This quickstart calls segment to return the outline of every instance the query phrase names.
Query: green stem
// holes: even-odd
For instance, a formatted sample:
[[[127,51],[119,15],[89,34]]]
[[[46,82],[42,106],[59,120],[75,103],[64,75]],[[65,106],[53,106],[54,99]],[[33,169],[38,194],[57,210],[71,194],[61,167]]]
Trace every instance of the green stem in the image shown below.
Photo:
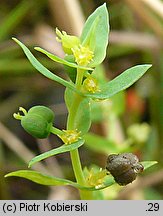
[[[50,130],[50,132],[56,135],[62,135],[63,133],[63,131],[53,126],[52,126]]]
[[[80,103],[82,99],[82,98],[79,94],[75,93],[74,92],[74,96],[72,105],[69,113],[67,125],[68,129],[74,129],[73,126],[74,128],[74,123],[77,111]],[[83,78],[84,72],[84,70],[78,69],[77,70],[76,84],[75,82],[76,86],[76,89],[80,90]]]
[[[67,127],[70,131],[70,129],[74,129],[74,123],[76,114],[80,103],[82,99],[83,98],[79,95],[75,93],[74,92],[73,104],[72,102],[71,108],[69,112],[68,121],[67,123]]]
[[[72,165],[77,182],[78,183],[81,185],[85,186],[86,184],[85,178],[83,173],[80,159],[78,149],[77,149],[70,151],[71,161],[72,161]],[[67,129],[70,130],[77,129],[75,128],[74,127],[74,123],[78,108],[80,103],[82,99],[83,98],[79,95],[75,93],[74,92],[74,96],[72,105],[69,112],[68,120],[67,125]],[[78,69],[77,72],[76,83],[76,87],[79,91],[80,90],[82,83],[84,72],[84,70]],[[81,199],[91,199],[91,192],[86,191],[82,190],[79,190]]]
[[[79,91],[80,90],[82,83],[84,72],[85,71],[81,69],[77,69],[77,73],[76,82],[76,87]]]

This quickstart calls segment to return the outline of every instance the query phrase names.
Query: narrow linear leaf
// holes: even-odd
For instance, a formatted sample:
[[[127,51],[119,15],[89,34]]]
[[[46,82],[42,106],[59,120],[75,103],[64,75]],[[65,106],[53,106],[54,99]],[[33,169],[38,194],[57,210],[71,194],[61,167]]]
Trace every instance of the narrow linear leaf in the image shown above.
[[[112,80],[101,87],[101,91],[97,93],[91,94],[86,94],[86,96],[97,99],[106,99],[111,97],[117,93],[128,88],[129,87],[134,83],[141,77],[145,74],[145,72],[153,65],[149,64],[146,64],[142,65],[138,65],[128,69]]]
[[[91,191],[100,190],[110,186],[114,184],[115,182],[113,178],[112,177],[108,178],[107,179],[103,185],[103,186],[97,188],[93,187],[88,187],[82,186],[76,183],[69,180],[55,177],[40,173],[40,172],[28,170],[20,170],[18,171],[12,172],[4,176],[7,177],[13,177],[13,176],[17,177],[21,177],[32,181],[38,184],[49,186],[57,186],[66,185],[70,185],[76,188],[83,190],[87,190]]]
[[[37,162],[38,162],[49,157],[62,153],[64,153],[75,149],[78,148],[84,144],[84,140],[82,139],[80,139],[80,140],[71,144],[69,144],[65,145],[65,144],[59,147],[46,152],[35,157],[29,162],[29,166],[27,167],[30,167]]]
[[[143,161],[140,163],[144,166],[144,170],[145,170],[152,166],[157,164],[159,162],[155,161]]]
[[[44,54],[54,61],[74,68],[77,68],[85,70],[95,70],[89,67],[80,66],[74,63],[67,61],[66,60],[54,55],[54,54],[51,53],[39,47],[35,47],[34,49]]]
[[[18,171],[12,172],[4,176],[7,177],[13,177],[13,176],[17,177],[21,177],[32,181],[39,184],[49,186],[54,186],[69,185],[82,190],[95,191],[99,190],[104,189],[114,184],[115,184],[115,182],[114,178],[110,175],[106,176],[105,179],[105,180],[101,186],[97,187],[88,187],[80,185],[75,182],[65,179],[55,177],[44,174],[41,173],[36,171],[30,170],[20,170]],[[145,168],[146,169],[153,165],[157,163],[156,161],[144,161],[142,162],[141,162]]]
[[[78,92],[80,95],[80,92],[76,90],[76,89],[73,85],[73,84],[61,78],[54,74],[46,68],[37,60],[26,46],[17,39],[15,38],[12,39],[19,45],[20,45],[20,46],[23,50],[30,62],[38,71],[46,77],[63,85],[70,88],[71,89]]]
[[[22,177],[32,181],[39,184],[52,186],[53,185],[67,185],[71,183],[71,181],[64,179],[54,177],[44,174],[41,173],[36,171],[26,170],[18,170],[20,171],[15,171],[10,173],[6,175],[5,176],[5,177],[9,177],[13,176]]]

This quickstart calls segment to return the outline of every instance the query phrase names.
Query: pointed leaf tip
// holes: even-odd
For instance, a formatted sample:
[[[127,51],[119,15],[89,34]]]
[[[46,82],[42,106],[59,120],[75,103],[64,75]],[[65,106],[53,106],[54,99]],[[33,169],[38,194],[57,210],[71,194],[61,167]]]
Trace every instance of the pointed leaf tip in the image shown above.
[[[88,94],[85,96],[87,96],[98,99],[106,99],[111,97],[119,92],[124,90],[131,86],[133,84],[145,74],[148,69],[153,65],[150,64],[145,64],[141,65],[137,65],[130,68],[126,70],[112,80],[107,83],[106,84],[102,86],[101,91],[93,94]]]
[[[157,164],[159,162],[155,161],[143,161],[140,163],[144,166],[144,170],[145,170],[151,167],[152,166]]]
[[[52,176],[46,175],[48,174],[43,174],[39,172],[31,170],[19,170],[10,173],[5,176],[8,177],[13,177],[11,176],[17,177],[21,177],[32,181],[38,184],[49,186],[54,186],[69,185],[82,190],[96,191],[97,190],[103,189],[112,185],[116,182],[111,178],[105,182],[103,186],[97,188],[93,186],[94,187],[90,186],[90,187],[79,185],[78,183],[70,181],[70,180],[60,178]]]
[[[17,38],[13,37],[12,36],[12,40],[13,40],[18,44],[22,44]]]
[[[34,56],[31,52],[22,42],[15,38],[12,39],[22,48],[22,49],[30,62],[34,67],[37,71],[38,71],[43,75],[48,78],[61,84],[72,89],[73,90],[79,93],[80,94],[82,94],[78,91],[77,91],[75,87],[69,82],[54,74],[41,64]]]
[[[46,50],[43,49],[39,47],[35,47],[34,49],[44,54],[52,60],[58,63],[66,65],[73,68],[77,68],[85,70],[93,70],[93,68],[89,67],[82,66],[78,65],[75,63],[70,62],[55,55],[51,53]]]

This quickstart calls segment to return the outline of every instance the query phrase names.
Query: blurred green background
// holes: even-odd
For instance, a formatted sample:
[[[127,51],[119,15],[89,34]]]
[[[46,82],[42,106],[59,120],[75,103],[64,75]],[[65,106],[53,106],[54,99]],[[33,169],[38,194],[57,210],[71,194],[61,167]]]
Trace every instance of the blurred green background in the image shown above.
[[[132,135],[136,136],[135,141],[131,143],[134,152],[139,156],[140,160],[158,160],[158,164],[147,171],[132,184],[124,188],[115,185],[103,192],[104,199],[163,199],[163,193],[163,80],[163,0],[136,0],[111,0],[107,1],[93,0],[86,1],[82,0],[14,0],[0,0],[0,199],[79,199],[78,192],[71,187],[45,187],[20,178],[14,178],[4,179],[4,175],[9,172],[21,169],[27,169],[28,161],[35,155],[61,145],[60,140],[54,136],[44,140],[36,140],[29,135],[21,128],[20,123],[13,118],[12,114],[18,111],[18,107],[22,106],[27,109],[34,105],[47,105],[55,111],[55,126],[61,129],[65,128],[67,112],[64,102],[64,87],[45,78],[36,71],[30,64],[17,44],[12,41],[11,37],[16,37],[28,46],[39,60],[49,69],[60,76],[67,78],[62,66],[53,62],[44,56],[33,50],[33,46],[40,46],[57,55],[63,57],[63,52],[55,37],[55,27],[65,31],[70,34],[80,35],[85,19],[100,5],[106,2],[109,12],[111,29],[107,56],[103,64],[103,70],[107,79],[112,79],[129,67],[139,64],[152,63],[153,67],[135,84],[110,102],[116,105],[110,108],[110,103],[104,103],[101,107],[94,105],[92,114],[93,124],[91,128],[91,132],[103,137],[110,138],[120,145],[131,141]],[[87,144],[80,149],[81,159],[84,167],[94,164],[104,168],[107,156],[112,151],[103,140],[98,140],[97,145],[91,137],[87,135]],[[45,160],[33,168],[46,173],[74,180],[69,154],[62,154]],[[142,138],[143,142],[138,140]],[[136,125],[136,129],[132,128]]]

